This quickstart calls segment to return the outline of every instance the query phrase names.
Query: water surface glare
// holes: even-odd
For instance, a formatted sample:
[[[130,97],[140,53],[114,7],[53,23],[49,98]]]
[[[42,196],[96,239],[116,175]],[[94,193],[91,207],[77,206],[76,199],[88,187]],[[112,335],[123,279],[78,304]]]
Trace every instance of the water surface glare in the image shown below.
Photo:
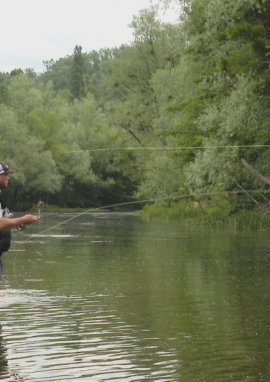
[[[270,381],[270,306],[269,291],[270,238],[268,232],[240,232],[189,226],[179,222],[165,221],[144,221],[134,213],[88,213],[59,226],[75,214],[46,214],[44,218],[20,233],[14,231],[12,251],[3,255],[4,271],[0,291],[0,379],[6,381],[60,382],[69,381],[189,381]],[[56,225],[54,229],[46,231]]]

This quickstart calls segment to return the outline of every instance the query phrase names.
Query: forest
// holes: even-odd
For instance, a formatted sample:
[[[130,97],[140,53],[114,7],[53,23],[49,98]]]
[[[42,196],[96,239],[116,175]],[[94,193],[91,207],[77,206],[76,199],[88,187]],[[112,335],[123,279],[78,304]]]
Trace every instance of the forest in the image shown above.
[[[242,158],[259,173],[270,180],[270,0],[177,0],[178,23],[163,23],[158,19],[156,6],[141,10],[130,23],[134,38],[130,44],[88,52],[84,51],[82,46],[76,45],[70,55],[57,59],[44,60],[44,71],[38,74],[31,68],[24,69],[16,68],[9,73],[0,73],[0,159],[18,171],[12,177],[6,197],[11,209],[27,209],[40,198],[49,204],[74,208],[88,208],[135,201],[144,201],[166,206],[176,203],[198,203],[204,209],[225,209],[230,216],[242,210],[268,210],[269,186],[252,175],[243,165]],[[160,0],[160,6],[166,7],[171,1]]]

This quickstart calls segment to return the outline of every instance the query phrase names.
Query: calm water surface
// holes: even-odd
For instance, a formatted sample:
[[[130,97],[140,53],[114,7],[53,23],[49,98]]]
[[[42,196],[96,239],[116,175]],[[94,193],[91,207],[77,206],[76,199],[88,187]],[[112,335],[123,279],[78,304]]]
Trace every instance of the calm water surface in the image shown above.
[[[0,285],[0,379],[6,381],[56,382],[61,381],[189,381],[270,381],[270,288],[269,275],[270,253],[270,234],[265,232],[239,232],[187,226],[178,222],[166,221],[144,221],[135,213],[97,213],[84,215],[72,220],[73,214],[46,214],[44,219],[20,233],[14,231],[13,250],[3,255],[4,275]],[[63,222],[67,222],[50,230],[49,228]]]

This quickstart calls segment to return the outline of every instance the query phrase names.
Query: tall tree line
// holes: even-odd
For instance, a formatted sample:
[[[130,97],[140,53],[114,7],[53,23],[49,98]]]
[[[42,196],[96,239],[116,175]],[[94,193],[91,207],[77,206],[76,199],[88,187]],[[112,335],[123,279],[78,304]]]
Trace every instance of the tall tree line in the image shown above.
[[[270,6],[267,0],[194,0],[179,2],[179,23],[169,24],[159,22],[156,7],[141,11],[134,17],[130,26],[134,33],[134,41],[129,45],[85,53],[81,46],[76,46],[72,55],[56,60],[43,61],[46,69],[41,75],[30,69],[0,74],[0,142],[1,158],[20,169],[14,177],[11,195],[13,206],[24,206],[39,196],[49,195],[50,202],[62,205],[83,207],[135,199],[158,198],[192,194],[205,195],[218,203],[228,203],[232,212],[240,208],[253,208],[247,196],[234,193],[238,189],[235,180],[247,190],[260,190],[259,198],[267,198],[267,187],[251,176],[242,166],[240,158],[245,158],[257,171],[270,178],[269,162],[270,80]]]

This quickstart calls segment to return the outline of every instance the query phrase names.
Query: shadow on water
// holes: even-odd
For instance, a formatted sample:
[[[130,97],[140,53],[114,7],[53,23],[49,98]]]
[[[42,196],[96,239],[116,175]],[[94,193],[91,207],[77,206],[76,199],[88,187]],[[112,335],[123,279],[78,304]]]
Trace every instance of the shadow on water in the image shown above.
[[[13,242],[19,250],[3,256],[4,274],[0,296],[1,303],[0,308],[5,342],[4,359],[8,361],[9,372],[37,382],[44,381],[191,381],[266,381],[270,379],[269,358],[270,354],[269,321],[270,316],[269,287],[270,241],[266,233],[260,232],[254,233],[219,230],[197,227],[189,227],[177,222],[157,221],[145,221],[131,213],[98,213],[84,215],[50,231],[45,230],[70,218],[72,214],[46,215],[44,220],[24,231],[23,235],[14,233]]]

